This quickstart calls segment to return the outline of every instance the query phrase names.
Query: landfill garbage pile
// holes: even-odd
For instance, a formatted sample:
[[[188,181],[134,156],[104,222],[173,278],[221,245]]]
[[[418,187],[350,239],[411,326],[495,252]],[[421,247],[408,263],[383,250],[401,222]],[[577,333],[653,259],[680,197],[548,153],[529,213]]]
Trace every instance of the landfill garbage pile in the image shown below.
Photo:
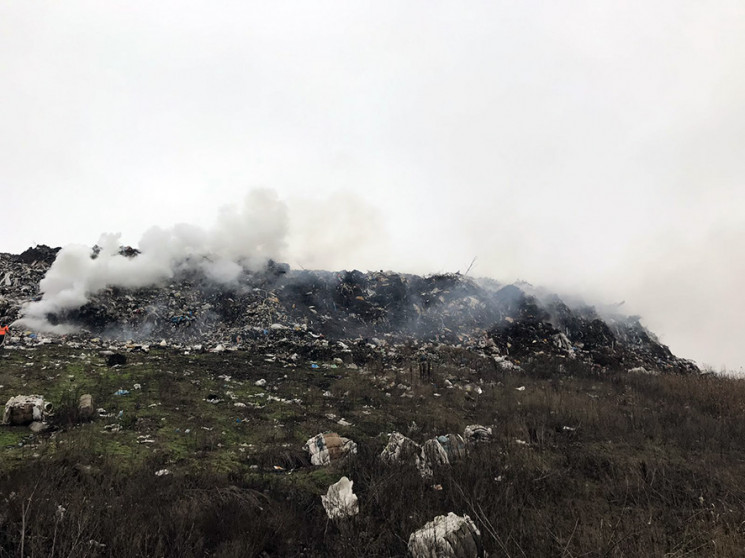
[[[40,296],[38,289],[39,283],[55,259],[60,248],[53,248],[43,245],[39,245],[25,251],[19,255],[0,253],[0,319],[8,323],[18,318],[21,305]]]
[[[433,360],[437,347],[454,346],[469,349],[509,370],[535,355],[578,360],[600,367],[643,368],[656,371],[694,372],[699,369],[690,361],[676,357],[635,317],[622,315],[617,308],[601,309],[582,304],[567,304],[560,297],[524,283],[504,285],[492,280],[478,280],[456,273],[422,276],[385,272],[291,270],[289,266],[271,261],[260,272],[245,270],[233,284],[218,284],[198,270],[183,271],[164,284],[134,290],[113,286],[91,295],[89,301],[79,308],[46,316],[51,324],[69,324],[79,328],[79,341],[96,337],[147,344],[159,342],[209,350],[252,349],[288,363],[299,358],[317,360],[339,358],[360,363],[373,356],[388,358],[400,346],[415,347],[422,361],[420,374],[427,374],[427,362]],[[22,315],[22,304],[40,299],[39,283],[59,250],[39,245],[19,255],[0,254],[0,318],[10,322]],[[138,258],[139,251],[124,247],[120,253],[129,258]]]

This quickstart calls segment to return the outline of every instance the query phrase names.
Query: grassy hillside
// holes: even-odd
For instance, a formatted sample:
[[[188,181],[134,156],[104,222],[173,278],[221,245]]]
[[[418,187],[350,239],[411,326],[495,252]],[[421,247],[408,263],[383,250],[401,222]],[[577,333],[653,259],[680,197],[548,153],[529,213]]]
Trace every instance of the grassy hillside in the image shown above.
[[[360,364],[300,361],[289,367],[271,361],[273,357],[248,351],[193,354],[167,347],[127,353],[127,364],[111,368],[96,348],[49,345],[31,349],[0,351],[0,397],[38,393],[55,405],[50,430],[35,435],[26,427],[0,426],[0,556],[78,556],[404,556],[409,534],[440,513],[469,514],[481,531],[485,548],[494,556],[741,556],[745,535],[745,383],[715,376],[638,375],[620,371],[599,373],[566,359],[522,361],[522,371],[506,371],[455,347],[442,349],[431,379],[420,378],[414,358],[401,348],[395,363],[374,360]],[[478,447],[463,461],[435,470],[433,479],[424,481],[412,465],[389,466],[376,459],[394,429],[419,442],[476,423],[493,427],[495,441]],[[358,442],[358,455],[328,467],[312,467],[302,446],[308,438],[323,431],[335,431]],[[344,474],[352,480],[360,502],[360,516],[341,524],[328,521],[319,496]],[[77,400],[89,392],[104,415],[89,424],[78,421]]]

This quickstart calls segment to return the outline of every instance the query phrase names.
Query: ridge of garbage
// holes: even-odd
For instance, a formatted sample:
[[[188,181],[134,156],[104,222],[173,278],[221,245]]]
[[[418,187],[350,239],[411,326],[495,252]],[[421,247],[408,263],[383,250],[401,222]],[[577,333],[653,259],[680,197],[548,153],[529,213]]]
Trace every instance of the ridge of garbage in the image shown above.
[[[438,347],[454,346],[468,349],[504,368],[519,367],[521,361],[539,355],[579,360],[600,368],[644,369],[649,372],[699,372],[694,362],[677,357],[633,316],[624,316],[616,307],[599,309],[586,304],[568,304],[557,295],[525,283],[505,284],[489,279],[476,279],[455,272],[423,276],[385,271],[320,271],[298,270],[270,260],[260,272],[245,271],[232,285],[217,284],[198,271],[183,272],[165,284],[132,290],[113,286],[91,296],[89,302],[79,308],[48,317],[51,323],[66,323],[78,327],[78,334],[55,336],[33,331],[13,332],[25,343],[58,342],[87,344],[99,339],[144,346],[154,343],[178,345],[194,350],[259,350],[281,361],[337,358],[363,363],[373,355],[394,359],[397,347],[404,345],[420,352],[424,375],[428,361],[436,359]],[[41,244],[18,255],[0,253],[0,318],[9,323],[21,317],[23,305],[40,298],[39,283],[60,251]],[[138,250],[122,246],[121,255],[137,258]]]

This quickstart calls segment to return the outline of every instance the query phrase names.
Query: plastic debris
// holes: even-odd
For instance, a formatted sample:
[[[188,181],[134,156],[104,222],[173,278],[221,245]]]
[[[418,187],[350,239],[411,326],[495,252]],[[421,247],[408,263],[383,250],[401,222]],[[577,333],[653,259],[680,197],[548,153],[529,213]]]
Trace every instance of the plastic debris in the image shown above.
[[[408,550],[414,558],[479,558],[484,556],[484,551],[481,541],[481,535],[479,530],[468,515],[459,516],[451,512],[447,516],[443,515],[436,517],[420,529],[411,534],[408,543]]]
[[[92,395],[90,394],[82,394],[79,399],[78,406],[79,416],[81,420],[85,421],[89,421],[93,419],[97,415],[97,411],[93,404]]]
[[[38,421],[34,421],[29,424],[30,429],[33,433],[37,434],[44,431],[48,429],[49,425],[45,422]]]
[[[114,393],[115,396],[121,396],[128,395],[130,392],[128,390],[122,389],[120,389],[115,392]]]
[[[395,431],[390,434],[388,443],[381,453],[380,457],[384,462],[389,463],[409,462],[413,460],[421,459],[421,446],[409,438],[398,432]]]
[[[33,422],[43,422],[47,414],[51,412],[52,408],[52,404],[45,401],[43,397],[38,395],[18,395],[9,399],[6,403],[2,424],[5,425],[27,425]]]
[[[443,436],[438,436],[436,440],[441,446],[447,455],[449,463],[452,463],[466,457],[466,445],[463,437],[458,434],[448,434]]]
[[[419,471],[422,476],[426,478],[432,476],[432,469],[427,460],[424,454],[421,446],[409,438],[398,432],[394,431],[390,435],[388,443],[380,455],[381,460],[388,464],[401,463],[406,463],[413,464]]]
[[[630,368],[628,371],[629,373],[634,374],[657,375],[657,371],[645,369],[647,368],[640,366],[638,367]]]
[[[329,518],[333,520],[344,519],[359,514],[359,505],[357,496],[353,492],[353,482],[344,475],[337,483],[330,485],[326,495],[321,496],[323,506]]]
[[[492,437],[492,429],[481,425],[467,425],[464,431],[464,438],[468,446],[472,446],[477,444],[491,441]]]
[[[426,463],[430,467],[450,464],[450,460],[446,451],[437,439],[429,439],[422,446],[422,454]]]
[[[332,432],[316,435],[308,440],[304,447],[309,452],[312,465],[328,465],[333,461],[346,457],[348,455],[357,453],[357,447],[356,443],[349,439]]]

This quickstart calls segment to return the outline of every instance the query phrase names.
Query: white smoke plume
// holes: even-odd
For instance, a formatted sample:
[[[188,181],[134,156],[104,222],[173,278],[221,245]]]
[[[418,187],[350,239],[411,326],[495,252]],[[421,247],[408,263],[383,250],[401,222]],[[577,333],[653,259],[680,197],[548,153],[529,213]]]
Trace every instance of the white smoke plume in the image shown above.
[[[381,210],[352,191],[337,191],[323,198],[288,198],[290,221],[288,240],[288,262],[294,267],[331,270],[350,269],[376,269],[380,266],[394,266],[399,271],[403,263],[409,263],[416,258],[410,254],[397,258],[385,222],[385,217]]]
[[[16,323],[35,330],[63,334],[73,331],[70,325],[52,325],[48,319],[48,315],[78,308],[86,303],[92,295],[110,286],[136,288],[158,284],[173,277],[178,271],[196,269],[203,271],[208,278],[220,283],[229,283],[236,280],[243,269],[259,269],[269,258],[281,258],[284,252],[288,227],[287,207],[272,190],[254,190],[246,198],[242,206],[223,207],[216,225],[206,230],[193,225],[180,224],[168,229],[153,227],[144,234],[138,247],[141,253],[134,258],[120,254],[120,234],[104,234],[99,241],[100,252],[96,258],[91,258],[91,248],[83,245],[70,245],[63,248],[40,284],[42,298],[25,306],[21,318]]]

